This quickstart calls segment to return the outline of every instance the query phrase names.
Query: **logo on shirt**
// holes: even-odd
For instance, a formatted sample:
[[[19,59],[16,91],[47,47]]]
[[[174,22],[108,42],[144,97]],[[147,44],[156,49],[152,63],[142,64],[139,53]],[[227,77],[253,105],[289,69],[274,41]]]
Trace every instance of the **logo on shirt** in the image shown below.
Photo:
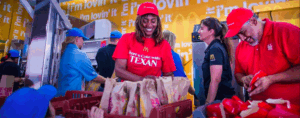
[[[215,61],[215,57],[214,54],[211,54],[210,56],[210,60],[213,61]]]
[[[143,51],[148,52],[149,52],[149,50],[146,46],[145,48],[144,46]]]
[[[158,61],[159,61],[162,59],[159,57],[150,56],[139,54],[129,51],[130,59],[130,63],[132,63],[140,65],[148,66],[153,67],[153,66],[156,67],[158,66]]]
[[[227,25],[228,27],[235,24],[233,23],[235,22],[231,23]]]
[[[143,8],[154,9],[154,7],[147,6],[143,6],[145,7]]]
[[[268,46],[267,47],[269,51],[272,50],[273,50],[272,44],[268,44]]]

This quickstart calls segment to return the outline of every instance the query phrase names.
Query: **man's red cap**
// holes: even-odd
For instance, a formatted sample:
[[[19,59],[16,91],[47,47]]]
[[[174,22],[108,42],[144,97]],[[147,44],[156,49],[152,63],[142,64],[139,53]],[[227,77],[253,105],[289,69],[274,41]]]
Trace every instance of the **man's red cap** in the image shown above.
[[[157,16],[159,16],[158,10],[155,4],[154,4],[150,2],[145,2],[141,4],[138,9],[137,14],[137,15],[141,16],[147,14],[153,14]]]
[[[227,25],[229,30],[228,31],[225,36],[225,38],[230,37],[232,37],[238,34],[239,31],[244,24],[245,23],[253,16],[253,12],[249,9],[243,8],[238,8],[233,10],[232,10],[229,14],[227,18]]]

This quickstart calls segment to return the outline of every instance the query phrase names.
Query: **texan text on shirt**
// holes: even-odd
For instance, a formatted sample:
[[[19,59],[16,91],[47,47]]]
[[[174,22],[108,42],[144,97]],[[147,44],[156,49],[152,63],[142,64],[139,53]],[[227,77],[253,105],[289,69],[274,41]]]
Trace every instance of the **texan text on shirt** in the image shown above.
[[[129,51],[130,59],[130,63],[140,64],[146,66],[148,66],[153,67],[151,66],[157,67],[158,61],[162,59],[161,58],[156,56],[151,56],[140,54],[135,53],[131,51]]]

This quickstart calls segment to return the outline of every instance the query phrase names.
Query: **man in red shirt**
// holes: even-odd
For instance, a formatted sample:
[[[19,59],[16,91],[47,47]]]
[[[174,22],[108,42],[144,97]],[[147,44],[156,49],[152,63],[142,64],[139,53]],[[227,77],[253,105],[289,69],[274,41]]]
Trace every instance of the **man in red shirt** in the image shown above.
[[[236,35],[242,40],[239,44],[236,50],[235,76],[238,83],[243,86],[248,90],[250,97],[254,100],[265,100],[269,98],[276,99],[281,98],[289,101],[293,104],[300,104],[300,29],[292,24],[280,22],[274,22],[267,19],[260,20],[251,10],[243,8],[239,8],[231,11],[227,18],[227,23],[229,30],[225,37],[232,37]],[[261,70],[265,72],[267,76],[260,78],[254,83],[255,89],[251,90],[249,84],[254,74]]]

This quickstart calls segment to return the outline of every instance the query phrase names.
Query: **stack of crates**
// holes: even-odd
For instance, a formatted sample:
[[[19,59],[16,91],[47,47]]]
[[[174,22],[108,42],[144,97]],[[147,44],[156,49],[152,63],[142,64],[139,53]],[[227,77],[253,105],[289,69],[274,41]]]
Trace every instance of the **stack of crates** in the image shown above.
[[[52,99],[51,102],[51,103],[55,110],[56,115],[64,114],[63,113],[63,108],[65,104],[68,100],[83,98],[94,97],[100,96],[99,102],[100,101],[103,94],[103,92],[99,92],[87,91],[67,91],[64,97],[57,97]]]
[[[179,118],[188,117],[192,115],[192,101],[190,100],[185,100],[181,101],[165,105],[163,105],[157,108],[152,109],[151,113],[149,117],[152,118]],[[90,110],[92,106],[99,106],[100,101],[101,97],[100,96],[96,97],[85,98],[73,99],[67,101],[64,106],[63,111],[64,111],[63,116],[66,118],[75,118],[73,117],[80,118],[88,118],[87,110],[89,109]],[[104,116],[106,118],[141,118],[143,117],[125,116],[117,115],[113,115],[105,113]]]

